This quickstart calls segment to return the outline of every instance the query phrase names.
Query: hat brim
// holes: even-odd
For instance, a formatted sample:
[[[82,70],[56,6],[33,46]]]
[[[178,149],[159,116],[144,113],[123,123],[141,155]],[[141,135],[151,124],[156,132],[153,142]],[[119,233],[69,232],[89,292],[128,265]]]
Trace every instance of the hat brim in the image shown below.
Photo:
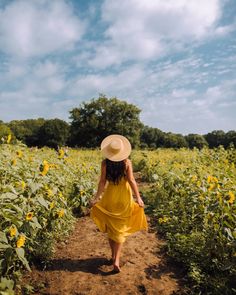
[[[112,161],[121,161],[125,159],[130,155],[131,151],[131,145],[128,139],[125,137],[121,135],[115,134],[107,136],[102,142],[101,145],[101,151],[103,156],[108,159]],[[108,147],[111,141],[115,139],[119,139],[122,140],[123,146],[122,150],[120,151],[116,154],[112,153]]]

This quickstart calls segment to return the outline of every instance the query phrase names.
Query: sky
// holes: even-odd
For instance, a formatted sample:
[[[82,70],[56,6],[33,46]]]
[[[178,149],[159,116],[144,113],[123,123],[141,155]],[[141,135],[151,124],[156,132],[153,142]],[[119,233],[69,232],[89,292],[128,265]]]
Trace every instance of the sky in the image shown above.
[[[5,122],[42,117],[46,119],[59,118],[69,122],[70,111],[85,102],[98,98],[100,94],[120,99],[135,105],[141,109],[140,118],[145,125],[158,128],[166,132],[186,134],[192,133],[205,134],[214,130],[236,130],[236,0],[76,0],[0,0],[0,120]]]

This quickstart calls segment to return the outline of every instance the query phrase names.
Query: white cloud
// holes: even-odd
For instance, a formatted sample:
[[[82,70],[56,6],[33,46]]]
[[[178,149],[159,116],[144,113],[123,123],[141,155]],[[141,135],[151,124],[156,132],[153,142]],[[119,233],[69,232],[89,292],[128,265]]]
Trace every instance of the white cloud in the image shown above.
[[[216,36],[224,36],[234,31],[235,31],[236,27],[236,25],[234,24],[229,24],[231,25],[220,26],[216,28],[214,33],[215,33]]]
[[[21,119],[43,117],[47,117],[47,113],[50,113],[49,98],[44,96],[37,95],[37,96],[27,89],[22,89],[15,91],[4,91],[0,93],[0,102],[1,118],[6,122],[15,119]]]
[[[96,50],[96,55],[90,61],[89,59],[88,65],[94,67],[101,68],[105,68],[111,66],[109,65],[114,65],[118,64],[119,65],[121,60],[123,60],[123,52],[119,50],[116,46],[113,46],[110,42],[105,45],[98,45],[97,49]]]
[[[54,75],[60,71],[60,66],[58,64],[54,63],[49,60],[44,61],[46,62],[40,62],[35,65],[32,69],[32,70],[37,77],[43,77],[45,78]]]
[[[34,118],[42,117],[46,119],[57,118],[68,120],[69,112],[72,108],[74,101],[68,100],[57,100],[54,96],[52,100],[52,96],[50,94],[40,93],[40,91],[36,91],[36,85],[35,84],[31,85],[27,85],[23,88],[19,90],[15,91],[9,91],[0,93],[0,102],[1,118],[6,122],[13,120],[27,119]]]
[[[4,73],[0,82],[0,104],[1,116],[7,121],[13,118],[16,119],[22,119],[22,117],[34,118],[39,116],[44,117],[48,117],[53,116],[54,110],[50,107],[52,103],[60,100],[63,92],[66,89],[67,83],[65,76],[65,66],[58,63],[54,63],[47,59],[45,62],[37,62],[34,64],[29,65],[28,63],[17,63],[13,62],[9,63],[6,72]]]
[[[181,89],[174,89],[172,92],[172,96],[176,98],[187,97],[187,98],[189,97],[193,97],[191,96],[195,95],[196,91],[192,89],[183,89],[179,88]]]
[[[4,67],[4,69],[1,74],[0,87],[5,84],[7,83],[11,83],[11,85],[16,81],[19,79],[20,79],[26,75],[29,70],[29,69],[28,65],[20,62],[7,62]]]
[[[69,91],[70,95],[80,97],[85,97],[90,98],[100,93],[104,93],[111,96],[117,96],[116,93],[119,93],[119,95],[126,96],[128,97],[128,93],[134,95],[135,89],[133,86],[137,84],[137,85],[141,86],[144,81],[145,73],[143,68],[139,66],[134,66],[120,72],[117,74],[110,74],[112,73],[102,75],[100,74],[89,74],[85,76],[79,76],[73,81],[69,87]]]
[[[70,96],[68,88],[72,85],[69,85],[65,78],[65,72],[64,74],[65,67],[59,64],[46,61],[43,63],[39,62],[32,66],[32,68],[28,67],[24,75],[20,78],[12,85],[15,90],[8,89],[0,91],[0,113],[1,119],[7,122],[14,119],[39,118],[37,117],[50,118],[60,118],[68,121],[69,114],[69,110],[78,105],[83,99],[77,99],[76,95],[74,96]]]
[[[236,103],[235,96],[235,78],[227,81],[223,81],[216,86],[210,86],[201,92],[197,92],[193,89],[190,88],[174,90],[158,96],[154,100],[154,96],[147,99],[143,105],[142,119],[147,125],[154,126],[159,128],[164,131],[168,131],[187,134],[190,133],[195,133],[204,134],[212,130],[221,129],[227,131],[231,129],[235,129],[236,119],[234,115]],[[149,101],[152,106],[152,109],[149,108]]]
[[[78,76],[70,87],[70,95],[85,99],[97,97],[99,93],[104,93],[109,96],[116,96],[138,106],[142,110],[141,119],[145,124],[159,128],[164,131],[170,131],[180,133],[205,133],[210,130],[219,129],[230,129],[233,123],[233,119],[224,115],[219,115],[222,107],[230,109],[235,107],[235,102],[233,101],[235,90],[235,80],[222,81],[212,86],[207,86],[203,82],[206,77],[210,76],[209,73],[202,72],[202,66],[205,70],[205,61],[195,56],[174,62],[168,60],[152,67],[144,66],[130,66],[116,74],[107,73],[103,74],[99,73],[82,76]],[[201,83],[202,90],[200,91],[195,85]],[[215,69],[210,67],[209,72]],[[214,64],[210,65],[214,67]]]
[[[67,81],[65,75],[66,68],[61,64],[48,61],[36,63],[27,73],[17,91],[2,92],[0,96],[0,108],[4,116],[4,120],[41,117],[48,118],[58,117],[67,120],[71,109],[79,105],[79,103],[85,100],[98,97],[98,93],[105,93],[108,97],[116,96],[138,106],[142,110],[141,119],[147,125],[159,128],[164,131],[170,131],[180,133],[205,133],[210,130],[219,129],[232,129],[233,118],[229,119],[227,115],[220,115],[220,109],[224,108],[225,112],[235,107],[234,95],[235,91],[235,80],[226,81],[214,86],[208,86],[200,93],[194,87],[193,82],[199,74],[198,69],[194,69],[197,59],[193,57],[172,63],[168,61],[161,63],[151,69],[146,66],[135,66],[129,67],[117,73],[103,73],[80,75],[73,79]],[[198,60],[199,66],[205,62]],[[25,114],[22,118],[20,114]]]
[[[102,22],[98,18],[99,4],[90,5],[85,12],[80,13],[83,17],[87,16],[86,26],[76,15],[79,5],[72,6],[72,0],[59,0],[55,1],[45,0],[19,0],[7,2],[0,7],[0,34],[1,50],[5,53],[1,59],[0,100],[1,119],[5,120],[43,117],[48,118],[58,117],[67,120],[71,109],[87,99],[97,98],[99,93],[104,93],[109,97],[116,96],[140,107],[142,121],[147,125],[159,128],[164,131],[183,133],[195,132],[200,133],[215,129],[230,129],[236,121],[234,112],[235,106],[235,49],[231,41],[222,49],[224,42],[229,39],[221,39],[221,43],[217,43],[216,38],[229,34],[233,30],[233,25],[220,22],[224,0],[180,0],[176,1],[172,0],[130,0],[122,1],[106,0],[101,2]],[[91,27],[86,27],[89,19]],[[81,38],[86,33],[82,44]],[[200,42],[202,48],[197,48]],[[102,41],[99,36],[105,37]]]
[[[220,0],[211,0],[207,1],[203,0],[180,0],[176,1],[172,0],[145,0],[131,0],[127,1],[105,0],[102,9],[102,16],[103,20],[108,26],[105,32],[106,43],[99,46],[96,51],[96,57],[89,62],[92,66],[104,67],[115,64],[118,64],[128,60],[146,60],[160,57],[173,51],[183,50],[184,44],[188,44],[193,41],[199,41],[214,33],[217,29],[217,22],[220,18],[221,14],[221,4]],[[218,33],[228,30],[223,28],[218,28]]]
[[[5,52],[6,54],[25,58],[34,56],[38,56],[50,53],[61,49],[65,50],[72,47],[81,37],[83,35],[85,28],[83,23],[74,15],[72,7],[68,3],[63,0],[54,1],[36,0],[32,1],[22,0],[12,2],[3,9],[0,10],[0,35],[1,51]]]
[[[154,37],[169,38],[179,40],[187,37],[194,38],[200,38],[209,33],[208,29],[213,26],[220,16],[220,0],[211,0],[207,1],[201,0],[197,1],[193,0],[180,0],[176,1],[170,0],[163,1],[159,0],[154,1],[150,0],[145,1],[137,0],[124,1],[122,4],[114,0],[105,0],[103,7],[103,19],[111,24],[111,25],[106,34],[114,39],[118,38],[129,37],[133,35],[137,37],[149,36],[153,39]]]

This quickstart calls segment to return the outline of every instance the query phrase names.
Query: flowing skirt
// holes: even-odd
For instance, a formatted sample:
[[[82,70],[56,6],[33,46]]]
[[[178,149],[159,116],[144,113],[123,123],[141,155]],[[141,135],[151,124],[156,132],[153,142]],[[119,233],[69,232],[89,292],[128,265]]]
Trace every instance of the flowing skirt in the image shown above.
[[[127,180],[124,177],[118,184],[108,183],[102,196],[101,200],[92,207],[91,212],[91,217],[101,232],[106,232],[108,235],[108,237],[118,243],[123,243],[128,235],[140,230],[147,230],[148,227],[146,218],[143,207],[141,207],[133,200],[131,188]]]

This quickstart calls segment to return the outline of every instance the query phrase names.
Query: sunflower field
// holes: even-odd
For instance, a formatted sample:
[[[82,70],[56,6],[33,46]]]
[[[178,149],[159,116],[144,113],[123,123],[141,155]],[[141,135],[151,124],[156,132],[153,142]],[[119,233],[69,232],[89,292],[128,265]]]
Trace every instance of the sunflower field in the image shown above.
[[[1,144],[0,149],[0,261],[0,294],[12,294],[14,289],[23,269],[30,269],[30,265],[34,260],[43,262],[50,258],[53,252],[53,245],[59,240],[69,233],[73,226],[75,216],[79,216],[85,209],[94,193],[98,178],[98,172],[101,168],[95,163],[98,163],[98,152],[94,151],[78,151],[67,149],[61,149],[57,151],[47,148],[40,149],[34,148],[28,148],[22,145]]]
[[[166,241],[166,248],[168,255],[175,259],[186,274],[189,289],[188,294],[234,294],[235,290],[236,229],[236,150],[220,148],[214,149],[191,150],[185,149],[159,149],[151,151],[133,151],[131,157],[135,171],[141,172],[143,181],[149,183],[148,188],[143,191],[146,205],[146,212],[151,215],[157,231]],[[79,150],[67,148],[62,148],[57,151],[49,148],[29,148],[22,144],[11,144],[11,138],[7,138],[6,143],[0,145],[0,291],[0,295],[13,294],[23,270],[29,270],[33,262],[44,263],[52,256],[55,244],[69,234],[77,217],[86,212],[88,205],[96,190],[100,169],[101,156],[99,150]]]
[[[158,232],[164,236],[167,242],[167,252],[172,257],[185,269],[191,289],[189,289],[188,294],[234,294],[236,290],[236,192],[236,153],[235,149],[226,150],[220,146],[218,149],[189,150],[183,149],[177,151],[160,149],[152,152],[143,152],[134,156],[135,168],[142,171],[143,179],[151,183],[151,188],[146,194],[146,203],[148,203],[148,209],[153,216]]]

